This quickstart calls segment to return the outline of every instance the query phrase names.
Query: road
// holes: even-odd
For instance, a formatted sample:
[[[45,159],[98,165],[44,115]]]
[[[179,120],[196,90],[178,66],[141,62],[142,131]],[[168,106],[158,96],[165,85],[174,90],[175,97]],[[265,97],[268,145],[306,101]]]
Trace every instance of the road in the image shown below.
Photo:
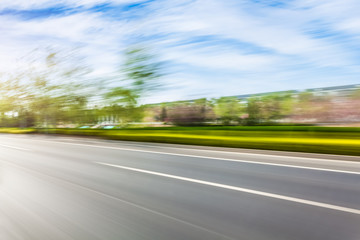
[[[326,160],[326,155],[315,155],[293,156],[284,153],[185,146],[162,144],[122,142],[94,139],[29,135],[4,135],[0,136],[0,240],[61,240],[65,239],[88,240],[96,239],[111,240],[172,240],[211,239],[272,240],[360,240],[360,162],[350,161],[360,159],[351,157],[329,156],[330,160]]]

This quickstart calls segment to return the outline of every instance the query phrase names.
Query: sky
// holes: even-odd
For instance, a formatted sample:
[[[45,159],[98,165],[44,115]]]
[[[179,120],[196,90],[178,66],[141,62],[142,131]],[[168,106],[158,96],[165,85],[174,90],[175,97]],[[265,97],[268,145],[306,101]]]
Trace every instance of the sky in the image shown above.
[[[116,72],[124,61],[122,51],[133,44],[140,44],[148,46],[160,60],[166,63],[166,74],[161,80],[163,88],[147,97],[144,101],[150,103],[190,99],[205,97],[217,97],[266,92],[334,86],[360,83],[360,0],[354,0],[227,0],[0,0],[0,72],[17,71],[28,64],[28,55],[36,49],[43,48],[57,49],[63,52],[76,52],[85,64],[93,70],[90,74],[92,78],[110,76]]]

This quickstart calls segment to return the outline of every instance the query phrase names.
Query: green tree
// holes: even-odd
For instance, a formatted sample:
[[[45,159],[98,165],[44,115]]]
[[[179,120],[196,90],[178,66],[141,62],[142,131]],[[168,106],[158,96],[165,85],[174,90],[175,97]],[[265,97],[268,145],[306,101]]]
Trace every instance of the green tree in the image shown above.
[[[262,102],[260,97],[251,97],[248,99],[247,106],[247,111],[248,115],[247,122],[248,125],[254,125],[259,124],[262,120],[263,122],[262,106]]]
[[[291,93],[286,93],[282,94],[277,93],[261,96],[255,96],[248,99],[247,107],[248,117],[247,121],[249,125],[257,124],[262,123],[273,123],[276,121],[284,118],[291,114],[294,108],[294,103],[293,98]]]
[[[27,106],[30,94],[26,85],[21,82],[22,76],[19,74],[3,74],[0,83],[0,126],[7,127],[26,127],[32,125],[31,115]]]
[[[159,82],[157,81],[162,75],[161,71],[162,69],[162,62],[156,60],[154,55],[150,54],[148,50],[142,47],[135,47],[125,50],[125,56],[126,60],[122,70],[126,77],[121,83],[122,86],[112,87],[104,96],[110,106],[108,109],[114,109],[111,111],[117,111],[112,113],[118,119],[122,122],[125,123],[133,121],[138,121],[144,116],[144,108],[139,105],[139,100],[146,95],[155,90],[160,86]]]
[[[132,91],[134,91],[136,96],[141,97],[145,94],[155,90],[160,87],[160,83],[157,80],[163,75],[162,70],[163,66],[163,62],[157,60],[156,55],[150,54],[149,50],[143,47],[131,47],[133,48],[128,48],[125,52],[126,59],[123,70],[127,77],[127,80],[131,81],[130,87]]]
[[[36,125],[40,127],[55,127],[60,123],[79,123],[87,102],[88,94],[84,85],[81,81],[86,74],[90,71],[87,67],[83,66],[80,61],[76,61],[72,59],[73,55],[65,55],[59,52],[49,50],[43,59],[35,58],[38,68],[31,67],[22,75],[26,76],[29,86],[28,88],[31,93],[31,98],[29,102],[29,109],[34,114],[36,121]]]
[[[222,98],[215,99],[214,102],[214,110],[217,117],[218,117],[222,124],[227,125],[240,122],[240,115],[244,113],[244,109],[243,106],[240,101],[237,97],[220,97]]]

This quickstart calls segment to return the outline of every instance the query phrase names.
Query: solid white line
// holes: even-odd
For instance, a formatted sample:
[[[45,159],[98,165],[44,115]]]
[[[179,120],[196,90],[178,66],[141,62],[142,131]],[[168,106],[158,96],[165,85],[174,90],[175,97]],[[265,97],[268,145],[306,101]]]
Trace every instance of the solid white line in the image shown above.
[[[174,153],[164,152],[145,150],[126,148],[117,147],[105,146],[94,145],[84,144],[74,143],[62,142],[58,142],[60,143],[73,145],[90,147],[99,148],[130,151],[137,152],[141,152],[157,154],[169,155],[187,157],[199,158],[223,161],[237,162],[254,164],[267,165],[285,167],[296,168],[313,170],[320,171],[336,172],[343,173],[352,174],[356,174],[360,175],[360,172],[349,171],[332,169],[320,168],[312,167],[308,167],[296,165],[282,164],[255,161],[247,160],[241,160],[225,158],[213,157],[194,155],[186,154]]]
[[[144,150],[128,148],[118,147],[105,146],[85,144],[56,141],[52,141],[36,139],[31,139],[33,140],[50,143],[58,143],[70,145],[98,148],[120,150],[138,152],[151,153],[156,154],[169,155],[187,157],[199,158],[215,160],[220,161],[226,161],[233,162],[246,163],[264,165],[284,167],[295,168],[306,169],[320,171],[324,171],[341,173],[352,174],[360,175],[360,172],[332,169],[327,168],[309,167],[296,165],[286,164],[282,164],[266,162],[247,160],[224,158],[204,156],[195,155],[187,154],[174,153],[154,151],[148,150]],[[360,165],[360,163],[356,162],[350,162],[353,164]],[[327,161],[323,159],[318,159],[314,158],[316,160]],[[329,160],[329,163],[336,161],[337,160]],[[262,155],[258,154],[246,153],[252,155]],[[267,156],[278,157],[273,155],[264,155]],[[346,161],[338,161],[344,163],[349,163]],[[278,156],[286,158],[288,156]],[[293,158],[298,158],[296,157],[290,157]],[[220,153],[222,152],[214,151]]]
[[[95,162],[98,164],[109,166],[122,169],[154,175],[159,176],[190,182],[211,186],[226,189],[242,192],[263,196],[278,199],[309,205],[340,211],[356,214],[360,214],[360,210],[344,207],[323,203],[298,198],[290,197],[282,195],[259,191],[255,190],[228,185],[211,182],[195,179],[184,177],[173,175],[157,172],[140,169],[123,166],[111,164],[100,162]]]
[[[305,161],[309,161],[313,160],[317,161],[335,163],[335,162],[340,163],[348,162],[345,160],[323,159],[319,158],[307,157],[294,156],[278,155],[270,154],[256,153],[236,152],[231,151],[213,150],[201,149],[191,148],[187,148],[189,150],[191,150],[210,153],[210,152],[217,153],[235,154],[240,155],[257,156],[266,157],[281,158],[290,159],[288,158],[301,160]],[[176,147],[172,147],[158,146],[156,147],[164,148],[181,150],[181,149],[185,150],[186,148]],[[357,164],[360,165],[360,163],[352,161],[351,163]],[[280,152],[280,151],[271,150],[267,150],[269,151]],[[265,150],[263,149],[250,149],[253,150]],[[326,155],[328,154],[323,154]]]
[[[17,149],[18,150],[29,151],[29,149],[27,149],[19,147],[12,146],[8,145],[0,144],[0,146],[8,148]]]
[[[164,144],[172,145],[174,144],[163,143],[157,143],[153,145],[147,144],[130,143],[122,141],[115,141],[118,143],[120,142],[122,145],[140,147],[153,147],[167,149],[184,150],[188,150],[201,152],[212,153],[221,153],[241,155],[256,156],[267,157],[291,159],[296,159],[305,161],[309,161],[313,160],[322,162],[339,163],[350,162],[346,160],[325,159],[321,158],[309,157],[294,156],[280,155],[260,153],[256,153],[240,152],[232,151],[214,150],[206,149],[188,148],[188,146],[184,147],[164,146]],[[105,142],[97,141],[89,141],[87,142],[96,143],[103,143]],[[327,155],[339,157],[341,155],[321,154],[325,156]],[[356,164],[360,166],[360,162],[351,161],[352,164]],[[265,149],[246,149],[249,150],[263,150],[267,151]],[[273,151],[274,153],[278,152],[282,152],[283,151],[269,150],[268,151]],[[355,156],[350,156],[342,155],[342,157],[353,157]],[[211,146],[199,146],[202,147],[213,147]],[[308,153],[311,154],[318,154],[316,153]],[[159,145],[163,144],[163,146]],[[194,145],[192,146],[196,146],[198,145]],[[304,152],[299,152],[302,153]]]

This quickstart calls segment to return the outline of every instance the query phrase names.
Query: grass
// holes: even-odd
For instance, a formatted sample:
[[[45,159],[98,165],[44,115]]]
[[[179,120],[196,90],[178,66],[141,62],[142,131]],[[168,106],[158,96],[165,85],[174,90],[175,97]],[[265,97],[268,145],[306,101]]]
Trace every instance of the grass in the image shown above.
[[[360,156],[360,128],[328,127],[300,126],[267,126],[245,127],[240,126],[228,127],[215,126],[211,127],[172,127],[150,128],[137,128],[102,130],[104,129],[41,129],[27,128],[23,129],[17,128],[0,128],[0,133],[12,133],[16,134],[33,133],[43,133],[69,135],[88,136],[95,136],[108,139],[149,142],[159,142],[183,144],[229,147],[291,151],[321,153],[331,154],[354,155]]]
[[[89,136],[96,136],[108,139],[149,142],[159,142],[183,144],[214,146],[244,148],[262,149],[320,153],[332,154],[353,155],[360,156],[360,128],[313,127],[293,126],[260,126],[258,127],[173,127],[151,128],[139,128],[123,129],[119,130],[115,129],[110,130],[94,129],[40,129],[34,130],[38,133],[42,133]]]
[[[19,134],[33,133],[36,132],[36,129],[32,128],[0,128],[0,133],[4,133]]]

